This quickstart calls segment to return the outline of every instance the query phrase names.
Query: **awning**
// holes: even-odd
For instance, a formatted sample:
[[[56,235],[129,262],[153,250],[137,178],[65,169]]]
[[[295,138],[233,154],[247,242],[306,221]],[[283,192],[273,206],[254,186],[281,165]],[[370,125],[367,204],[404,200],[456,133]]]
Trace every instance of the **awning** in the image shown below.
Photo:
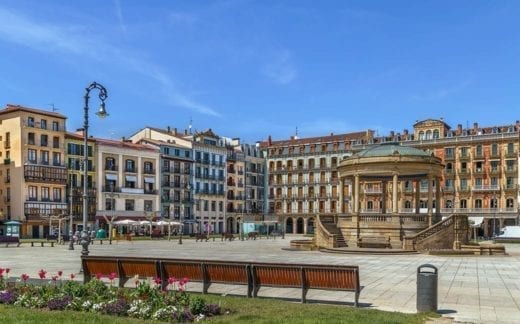
[[[132,175],[126,175],[126,181],[136,182],[137,181],[137,177]]]
[[[480,227],[480,226],[483,222],[484,217],[468,217],[468,219],[470,223],[471,226],[476,227]]]
[[[111,174],[107,173],[106,175],[106,179],[108,180],[112,180],[117,181],[117,175],[115,174]]]
[[[155,183],[155,178],[153,177],[144,177],[144,182],[147,183]]]

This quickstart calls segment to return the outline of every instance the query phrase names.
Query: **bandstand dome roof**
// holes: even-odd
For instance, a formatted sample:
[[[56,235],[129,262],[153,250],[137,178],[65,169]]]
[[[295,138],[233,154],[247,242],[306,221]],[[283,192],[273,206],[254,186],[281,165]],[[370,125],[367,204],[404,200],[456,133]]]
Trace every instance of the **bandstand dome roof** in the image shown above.
[[[352,156],[355,157],[383,157],[399,155],[402,156],[422,156],[426,157],[431,156],[430,153],[424,151],[416,148],[407,146],[403,146],[398,143],[394,142],[390,142],[386,143],[382,143],[368,148]]]

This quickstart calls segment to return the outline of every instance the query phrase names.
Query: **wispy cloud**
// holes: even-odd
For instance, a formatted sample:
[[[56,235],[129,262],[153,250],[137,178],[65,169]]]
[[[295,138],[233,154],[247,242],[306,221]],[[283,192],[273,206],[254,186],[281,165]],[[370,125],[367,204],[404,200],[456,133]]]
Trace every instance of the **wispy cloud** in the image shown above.
[[[450,86],[434,90],[426,93],[420,94],[414,94],[410,95],[411,100],[424,101],[438,101],[446,98],[461,91],[471,84],[471,80],[466,80]]]
[[[290,83],[297,77],[298,73],[293,61],[291,52],[285,49],[276,53],[270,62],[263,66],[262,71],[263,74],[278,84],[285,85]]]
[[[214,116],[221,116],[218,112],[211,108],[197,102],[182,93],[175,85],[174,81],[164,70],[161,66],[140,57],[135,51],[120,48],[104,40],[94,36],[88,29],[81,26],[63,26],[40,23],[6,9],[0,8],[0,40],[6,41],[30,48],[34,50],[51,54],[51,55],[90,59],[133,72],[138,73],[153,80],[158,83],[168,101],[171,105],[188,109]]]
[[[117,17],[119,22],[119,26],[121,30],[124,34],[127,34],[127,28],[125,23],[124,20],[121,4],[119,0],[114,0],[115,12],[116,17]]]
[[[325,118],[321,119],[317,119],[305,122],[298,126],[299,137],[304,137],[320,135],[333,133],[335,134],[346,133],[355,131],[359,131],[359,129],[354,129],[353,126],[342,120],[334,119],[329,119]]]

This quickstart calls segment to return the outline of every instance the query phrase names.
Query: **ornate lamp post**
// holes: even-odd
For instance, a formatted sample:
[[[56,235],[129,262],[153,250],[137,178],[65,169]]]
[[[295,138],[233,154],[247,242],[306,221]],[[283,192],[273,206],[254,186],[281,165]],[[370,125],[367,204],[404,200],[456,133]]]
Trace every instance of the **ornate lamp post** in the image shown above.
[[[100,108],[96,114],[101,118],[108,116],[108,115],[105,109],[105,101],[107,97],[107,92],[104,86],[93,81],[85,90],[86,90],[84,97],[85,104],[84,109],[84,129],[83,133],[84,139],[83,174],[83,225],[82,223],[83,229],[81,236],[80,244],[82,245],[82,255],[89,255],[88,246],[90,243],[90,236],[87,232],[88,202],[88,130],[89,125],[88,121],[89,101],[89,92],[95,89],[99,90],[99,98],[101,102]]]

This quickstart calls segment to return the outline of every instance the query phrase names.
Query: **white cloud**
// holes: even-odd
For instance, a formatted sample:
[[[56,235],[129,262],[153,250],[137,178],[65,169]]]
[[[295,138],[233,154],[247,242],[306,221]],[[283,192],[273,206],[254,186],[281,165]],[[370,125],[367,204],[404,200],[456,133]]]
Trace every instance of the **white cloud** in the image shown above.
[[[461,91],[471,84],[471,80],[465,80],[457,84],[451,86],[438,89],[421,94],[414,94],[410,95],[411,99],[419,101],[436,101],[441,100],[447,97],[457,93]]]
[[[293,62],[291,52],[288,50],[283,50],[276,53],[272,61],[265,65],[262,70],[262,73],[277,83],[283,85],[291,83],[297,76],[298,74],[297,70]]]
[[[119,0],[114,0],[115,10],[115,14],[118,19],[119,23],[119,27],[120,27],[122,32],[125,34],[127,33],[127,29],[126,25],[124,21],[121,4]]]
[[[10,11],[0,8],[0,40],[6,41],[30,48],[37,51],[48,53],[52,55],[77,58],[87,58],[133,72],[138,73],[157,82],[171,105],[177,106],[213,116],[221,116],[213,109],[197,102],[185,95],[175,87],[174,82],[161,66],[142,58],[133,50],[120,48],[104,40],[94,36],[89,30],[80,26],[65,26],[45,24],[34,21]]]

